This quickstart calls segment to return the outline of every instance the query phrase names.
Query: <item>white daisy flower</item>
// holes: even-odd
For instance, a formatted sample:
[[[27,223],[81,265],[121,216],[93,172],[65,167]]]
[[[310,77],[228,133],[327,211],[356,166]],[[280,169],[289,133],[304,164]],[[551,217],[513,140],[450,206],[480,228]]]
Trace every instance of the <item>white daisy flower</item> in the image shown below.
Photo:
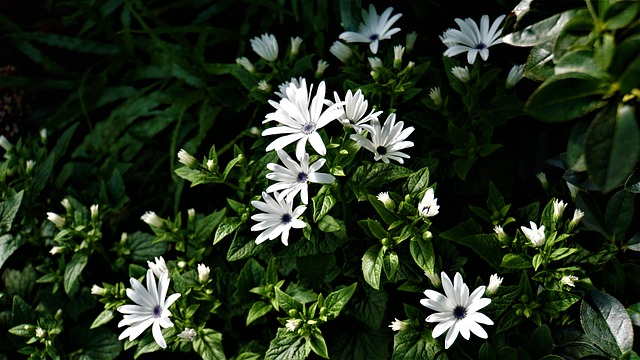
[[[304,228],[307,224],[302,220],[298,219],[306,209],[306,206],[300,205],[293,210],[293,204],[285,199],[280,200],[276,200],[264,191],[261,197],[266,201],[251,201],[251,204],[259,210],[263,211],[263,213],[252,215],[251,219],[260,222],[251,227],[251,231],[260,231],[265,230],[255,239],[256,245],[268,240],[272,240],[281,235],[281,240],[284,245],[288,247],[289,232],[291,228]],[[275,198],[279,198],[278,192],[274,192]]]
[[[360,134],[362,131],[361,125],[370,122],[373,118],[377,119],[380,114],[382,114],[382,111],[375,111],[372,109],[368,115],[365,115],[368,107],[368,102],[364,97],[361,90],[359,89],[353,94],[350,89],[348,89],[343,102],[336,91],[334,94],[335,104],[342,104],[342,108],[344,112],[338,119],[344,126],[348,126],[354,128]]]
[[[524,73],[524,64],[520,64],[522,65],[514,65],[510,70],[507,77],[506,84],[506,88],[509,89],[513,88],[523,77]]]
[[[153,272],[156,277],[160,278],[163,272],[167,271],[168,273],[168,269],[165,261],[161,255],[160,257],[156,257],[154,258],[155,262],[147,261],[147,263],[149,267]]]
[[[505,15],[498,16],[489,29],[489,19],[488,15],[483,15],[481,19],[480,29],[475,21],[469,18],[463,20],[456,17],[455,22],[459,25],[460,29],[448,29],[440,36],[440,40],[449,48],[444,53],[445,56],[451,57],[467,51],[467,59],[469,64],[473,64],[478,54],[480,54],[481,58],[486,61],[488,59],[490,46],[502,43],[501,34],[503,29],[498,29]]]
[[[545,227],[546,226],[542,225],[538,228],[534,222],[530,221],[530,229],[524,226],[520,226],[522,231],[526,237],[532,244],[535,247],[539,247],[545,244],[546,238],[544,231]]]
[[[346,64],[347,64],[353,53],[350,47],[347,45],[339,41],[335,41],[331,46],[329,50],[333,55],[337,57],[340,61]]]
[[[426,217],[433,217],[439,213],[439,206],[437,203],[437,198],[435,198],[433,188],[429,188],[425,193],[418,207],[421,216]]]
[[[325,164],[326,159],[322,158],[310,165],[308,153],[305,153],[300,163],[294,161],[284,150],[276,150],[281,161],[285,166],[274,163],[267,164],[267,168],[273,172],[268,174],[265,177],[278,182],[265,189],[267,193],[281,191],[277,199],[279,201],[286,197],[286,202],[292,202],[295,196],[300,193],[302,202],[308,205],[308,183],[314,183],[329,184],[335,182],[335,177],[329,174],[316,172]]]
[[[120,334],[118,339],[121,340],[128,337],[130,341],[134,340],[144,331],[150,326],[152,326],[152,334],[157,344],[162,348],[167,348],[166,342],[162,335],[161,328],[166,328],[174,326],[169,318],[172,314],[168,309],[181,295],[179,292],[166,297],[170,281],[168,271],[162,273],[156,286],[155,278],[151,269],[148,269],[146,276],[146,289],[136,278],[130,278],[131,288],[126,289],[127,296],[137,305],[123,305],[117,308],[118,311],[124,314],[123,319],[118,323],[118,327],[130,326]]]
[[[187,327],[179,334],[176,336],[183,342],[190,342],[194,341],[197,336],[197,334],[195,330]]]
[[[438,322],[432,333],[433,338],[437,338],[446,331],[445,348],[447,349],[453,344],[459,333],[464,338],[468,340],[471,332],[481,338],[486,339],[488,336],[486,332],[479,324],[492,325],[494,324],[490,318],[478,311],[491,303],[490,298],[481,298],[485,290],[485,286],[481,286],[477,288],[469,296],[469,287],[464,283],[460,273],[456,273],[453,284],[445,272],[441,273],[442,284],[445,295],[432,290],[427,290],[423,293],[428,297],[419,301],[422,305],[438,312],[427,316],[426,322]]]
[[[377,52],[380,40],[390,39],[392,35],[400,31],[400,28],[396,28],[390,29],[393,24],[403,15],[401,14],[397,14],[390,18],[393,8],[391,7],[387,8],[379,17],[374,6],[370,3],[368,12],[363,9],[362,12],[362,16],[363,22],[361,23],[357,32],[349,31],[344,32],[339,35],[339,38],[349,43],[356,42],[369,43],[370,49],[372,53],[376,54]]]
[[[327,151],[320,134],[316,131],[343,115],[342,104],[334,104],[323,111],[323,107],[326,102],[325,95],[325,85],[324,81],[319,84],[316,94],[311,101],[311,93],[313,89],[313,85],[307,90],[306,82],[303,78],[299,88],[291,84],[286,90],[286,98],[282,98],[279,103],[272,100],[268,102],[277,110],[266,115],[263,123],[274,120],[282,125],[266,129],[262,132],[263,136],[279,134],[288,134],[273,141],[267,146],[266,151],[279,150],[292,143],[297,141],[296,152],[296,157],[301,160],[305,152],[307,140],[317,153],[324,156]]]
[[[273,61],[277,59],[278,55],[278,43],[276,38],[274,35],[265,33],[258,37],[250,39],[250,41],[252,48],[259,56],[268,61]]]
[[[398,150],[400,150],[414,146],[413,142],[404,140],[414,131],[414,127],[409,127],[403,130],[404,123],[400,120],[396,125],[396,113],[390,114],[382,127],[377,118],[371,120],[371,124],[362,124],[361,127],[368,131],[371,136],[371,141],[360,134],[352,134],[351,138],[361,146],[374,153],[374,160],[377,161],[381,160],[388,164],[390,160],[394,160],[401,164],[405,163],[403,158],[410,158],[410,156]]]

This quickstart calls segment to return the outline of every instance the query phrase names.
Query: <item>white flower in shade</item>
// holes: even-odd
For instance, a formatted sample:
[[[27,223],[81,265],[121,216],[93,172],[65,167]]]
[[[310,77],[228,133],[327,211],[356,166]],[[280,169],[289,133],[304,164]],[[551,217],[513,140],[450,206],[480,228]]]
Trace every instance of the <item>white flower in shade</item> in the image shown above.
[[[353,53],[350,47],[347,45],[339,41],[335,41],[331,46],[329,50],[333,55],[337,57],[340,61],[346,64],[347,64],[351,57]]]
[[[526,237],[532,244],[535,247],[539,247],[545,244],[546,238],[544,231],[545,227],[546,226],[542,225],[538,228],[534,222],[530,221],[530,229],[524,226],[520,226],[522,231]]]
[[[394,113],[389,115],[382,127],[378,119],[372,119],[371,124],[362,124],[361,127],[368,131],[371,136],[371,141],[360,134],[352,134],[350,138],[374,154],[374,160],[377,161],[381,160],[387,164],[390,160],[394,160],[401,164],[405,163],[403,158],[410,158],[410,156],[400,151],[406,148],[412,147],[414,144],[410,141],[406,141],[407,137],[414,131],[414,127],[410,127],[403,129],[404,123],[400,120],[396,125],[396,114]]]
[[[553,203],[553,208],[554,210],[553,215],[556,220],[560,219],[562,216],[565,209],[567,205],[567,203],[565,203],[561,200],[556,199]]]
[[[329,64],[324,60],[320,59],[317,64],[317,68],[315,74],[316,77],[318,78],[322,77],[322,76],[327,68],[329,67]]]
[[[13,144],[3,135],[0,135],[0,147],[1,147],[7,152],[8,152],[13,148]]]
[[[177,155],[179,162],[186,166],[191,167],[192,167],[197,164],[197,160],[190,154],[185,150],[181,149],[178,153]]]
[[[506,84],[506,88],[509,89],[513,88],[523,77],[524,73],[524,64],[520,64],[522,65],[514,65],[510,70],[507,77]]]
[[[465,68],[456,66],[451,69],[452,74],[463,83],[466,83],[470,81],[470,74],[468,69],[465,65]]]
[[[55,246],[48,252],[52,255],[55,255],[63,252],[64,251],[64,247]]]
[[[357,32],[349,31],[344,32],[339,35],[339,38],[349,43],[355,42],[368,43],[372,53],[377,53],[380,40],[390,39],[392,35],[400,31],[400,28],[395,28],[391,29],[391,27],[403,14],[397,14],[390,18],[393,8],[391,7],[387,8],[379,17],[374,6],[370,3],[369,7],[369,11],[362,9],[362,16],[363,22],[361,23]]]
[[[159,279],[163,272],[168,271],[165,261],[162,256],[158,257],[155,257],[155,262],[147,261],[147,263],[149,267]]]
[[[198,264],[197,267],[198,274],[198,278],[201,283],[206,283],[209,279],[210,272],[210,268],[207,266],[203,264]]]
[[[236,59],[236,64],[240,65],[244,68],[249,72],[252,73],[255,71],[255,67],[254,66],[248,58],[244,57],[240,57]]]
[[[282,98],[279,103],[272,100],[268,102],[277,110],[266,115],[263,123],[274,120],[282,125],[265,129],[262,133],[263,136],[281,134],[287,134],[270,143],[265,151],[278,150],[292,143],[297,141],[296,150],[296,157],[300,160],[304,156],[307,140],[317,153],[324,156],[326,152],[326,148],[320,135],[317,131],[342,115],[343,111],[340,104],[333,104],[323,111],[323,107],[326,102],[325,95],[325,85],[324,81],[319,84],[316,94],[310,102],[313,84],[308,91],[304,78],[299,88],[292,84],[286,90],[286,98]]]
[[[396,317],[389,326],[392,330],[393,331],[402,331],[406,329],[407,328],[407,324],[404,321],[398,320]]]
[[[547,189],[549,188],[549,184],[547,180],[546,174],[544,172],[540,172],[535,175],[541,184],[542,188],[546,190]]]
[[[70,202],[67,198],[64,198],[61,202],[62,205],[67,211],[71,211],[72,210],[72,206]]]
[[[300,205],[294,211],[292,202],[287,202],[286,199],[278,200],[279,196],[278,192],[274,192],[275,199],[265,192],[263,192],[262,197],[265,201],[251,201],[251,204],[259,210],[263,211],[263,213],[252,215],[251,219],[260,222],[251,227],[251,231],[264,231],[255,239],[256,245],[268,240],[272,240],[281,235],[281,240],[284,245],[288,246],[289,233],[291,228],[303,228],[307,225],[303,220],[297,219],[306,211],[306,206]]]
[[[378,57],[369,57],[368,59],[370,66],[373,70],[376,70],[378,68],[383,68],[384,66],[381,59]]]
[[[44,337],[46,333],[45,332],[42,328],[38,326],[35,331],[35,336],[39,338],[43,338]]]
[[[190,342],[194,341],[197,336],[197,334],[195,330],[187,327],[179,334],[176,336],[183,342]]]
[[[98,204],[94,204],[90,206],[90,213],[92,218],[97,218],[99,213],[99,206]]]
[[[27,174],[28,173],[31,173],[36,163],[34,160],[27,160],[25,165]]]
[[[498,276],[498,274],[492,274],[490,277],[489,284],[486,289],[486,292],[487,296],[491,296],[497,293],[498,288],[502,285],[503,278]]]
[[[410,53],[413,49],[418,36],[417,32],[413,31],[411,33],[407,33],[406,35],[405,46],[407,53]]]
[[[296,330],[300,325],[301,324],[301,320],[299,319],[287,319],[285,324],[285,328],[289,331],[292,332]]]
[[[105,289],[99,286],[94,284],[91,289],[91,294],[94,295],[101,296],[105,295],[106,292]]]
[[[419,301],[422,305],[438,312],[427,316],[426,322],[438,322],[432,333],[433,338],[437,338],[446,331],[445,348],[448,349],[456,339],[459,333],[464,338],[468,340],[471,332],[481,338],[486,339],[488,336],[486,332],[479,324],[492,325],[494,324],[490,318],[478,311],[491,303],[491,299],[482,297],[485,290],[485,286],[481,286],[477,288],[469,295],[469,288],[463,281],[462,276],[458,273],[456,273],[453,284],[445,272],[441,273],[442,284],[445,295],[432,290],[427,290],[423,293],[428,297]]]
[[[402,61],[403,56],[405,49],[402,45],[398,45],[394,46],[394,63],[393,63],[395,68],[400,68]]]
[[[575,287],[575,283],[573,283],[579,280],[580,279],[576,276],[572,275],[566,275],[568,276],[563,276],[560,281],[562,284],[567,285],[571,287]]]
[[[440,276],[437,276],[439,275],[435,273],[430,271],[425,271],[425,274],[429,280],[433,287],[441,287],[442,282],[441,284]]]
[[[573,216],[571,222],[570,220],[569,228],[572,229],[579,224],[584,215],[584,212],[579,209],[575,209],[574,212]]]
[[[493,230],[494,230],[495,233],[500,241],[504,241],[507,237],[507,235],[501,225],[496,225]]]
[[[443,101],[442,97],[441,96],[441,91],[439,87],[435,87],[430,89],[429,96],[435,104],[437,106],[438,106],[442,105]]]
[[[578,193],[580,190],[580,188],[572,184],[567,181],[566,183],[568,188],[569,189],[572,200],[575,201],[576,198]]]
[[[158,216],[155,212],[151,211],[147,211],[146,213],[141,216],[141,220],[148,224],[157,228],[162,228],[164,225],[163,219]]]
[[[360,134],[362,130],[361,125],[370,122],[373,118],[377,119],[380,114],[382,114],[382,111],[376,111],[375,113],[373,108],[369,114],[366,114],[368,107],[368,102],[364,97],[361,90],[359,89],[353,94],[350,89],[348,89],[343,102],[336,91],[334,94],[335,104],[342,104],[343,114],[337,119],[345,126],[353,127]]]
[[[162,349],[167,347],[166,342],[162,335],[161,328],[173,327],[173,324],[169,318],[172,314],[168,309],[181,295],[179,292],[166,297],[170,281],[168,271],[163,272],[159,278],[157,285],[153,272],[150,268],[146,275],[146,288],[135,278],[130,279],[131,288],[126,289],[127,296],[137,305],[123,305],[117,308],[117,311],[124,314],[123,319],[118,323],[118,327],[129,326],[119,336],[119,340],[129,337],[130,342],[134,340],[151,325],[153,338]]]
[[[47,139],[47,129],[45,128],[41,128],[39,132],[41,142],[44,143],[46,143]]]
[[[394,202],[390,197],[388,192],[381,192],[377,195],[377,199],[385,205],[385,207],[392,207],[394,206]]]
[[[421,216],[426,217],[433,217],[439,213],[439,206],[437,203],[437,198],[435,198],[434,192],[433,188],[429,188],[425,193],[423,197],[418,206],[418,210]]]
[[[259,56],[268,61],[273,61],[277,59],[278,55],[278,43],[276,38],[274,35],[265,33],[258,37],[250,39],[250,41],[252,48]]]
[[[53,223],[56,227],[60,228],[64,227],[66,222],[65,218],[55,213],[51,212],[47,212],[47,219]]]
[[[481,19],[480,29],[475,21],[469,18],[463,20],[456,17],[455,22],[459,25],[460,29],[448,29],[440,36],[440,40],[449,48],[444,53],[445,56],[451,57],[467,51],[467,59],[469,64],[473,64],[478,54],[480,54],[481,58],[486,61],[489,55],[488,47],[502,43],[501,34],[503,29],[498,29],[505,15],[498,16],[489,29],[489,19],[488,15],[483,15]]]
[[[260,80],[258,83],[257,88],[261,91],[268,93],[272,92],[271,91],[271,87],[266,80]]]
[[[213,159],[208,159],[206,163],[207,169],[211,171],[213,171],[215,168],[215,163]]]
[[[299,52],[300,47],[303,41],[303,39],[298,36],[294,37],[291,37],[291,44],[290,53],[292,56],[296,56]]]
[[[266,189],[267,193],[281,191],[277,199],[279,201],[286,197],[286,202],[292,202],[295,196],[300,193],[301,200],[305,205],[308,204],[308,183],[329,184],[335,182],[335,177],[329,174],[317,172],[325,164],[326,159],[322,158],[309,165],[309,156],[306,152],[299,163],[294,160],[283,150],[276,150],[281,161],[285,166],[274,163],[267,164],[267,168],[273,172],[266,175],[267,178],[277,182]]]

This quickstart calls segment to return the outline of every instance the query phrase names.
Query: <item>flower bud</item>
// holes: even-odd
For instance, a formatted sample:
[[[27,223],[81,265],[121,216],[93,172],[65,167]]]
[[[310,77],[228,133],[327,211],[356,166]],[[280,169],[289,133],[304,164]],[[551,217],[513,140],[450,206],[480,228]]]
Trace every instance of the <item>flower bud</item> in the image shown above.
[[[435,87],[430,89],[429,96],[436,106],[440,107],[442,105],[443,101],[441,96],[441,92],[439,87]]]
[[[93,219],[97,219],[99,212],[99,205],[97,204],[92,204],[90,208],[91,218]]]
[[[141,220],[142,220],[149,225],[153,226],[157,228],[162,228],[164,225],[163,219],[158,216],[155,212],[151,211],[147,211],[146,213],[141,216]]]
[[[455,66],[451,70],[452,74],[459,80],[463,83],[468,83],[470,80],[470,75],[469,71],[466,66],[464,68]]]
[[[346,64],[347,64],[353,54],[351,48],[347,45],[339,41],[335,41],[330,48],[329,51],[335,56],[342,62]]]
[[[329,66],[329,65],[326,61],[321,59],[321,60],[318,61],[317,65],[317,69],[315,73],[315,77],[317,78],[321,78],[323,75],[325,71]]]
[[[207,266],[203,264],[198,264],[197,268],[198,274],[198,278],[200,282],[200,283],[204,283],[208,281],[209,279],[210,272],[210,268]]]
[[[303,39],[298,36],[294,37],[291,37],[291,46],[290,53],[292,57],[294,57],[298,55],[300,47],[303,41]]]
[[[197,160],[191,155],[188,152],[183,149],[181,149],[178,153],[177,155],[180,163],[181,163],[186,166],[191,168],[197,165]]]
[[[393,65],[395,69],[400,69],[402,62],[402,60],[405,49],[404,47],[400,45],[396,45],[395,47],[394,45],[394,60]]]
[[[498,276],[497,274],[491,274],[489,284],[486,289],[486,294],[487,296],[491,296],[496,294],[498,289],[501,285],[503,280],[503,278]]]
[[[92,295],[103,296],[106,294],[106,290],[103,288],[99,286],[94,284],[91,289],[91,293]]]
[[[241,57],[236,59],[236,63],[239,65],[240,65],[245,68],[248,72],[253,73],[255,70],[255,68],[253,64],[245,57]]]
[[[51,212],[47,212],[47,219],[53,223],[56,227],[60,228],[64,227],[66,222],[65,218],[55,213]]]

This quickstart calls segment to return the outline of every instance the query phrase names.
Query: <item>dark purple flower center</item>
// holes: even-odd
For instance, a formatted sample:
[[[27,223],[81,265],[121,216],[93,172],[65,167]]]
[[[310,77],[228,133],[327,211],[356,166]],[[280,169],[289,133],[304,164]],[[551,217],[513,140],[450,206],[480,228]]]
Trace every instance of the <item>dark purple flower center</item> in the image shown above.
[[[369,38],[371,41],[375,41],[379,39],[379,35],[377,34],[373,34],[369,36]]]
[[[284,214],[281,219],[282,224],[288,224],[292,219],[292,218],[290,214]]]
[[[311,122],[309,122],[304,125],[302,129],[302,132],[306,134],[309,134],[313,132],[315,128],[315,124]]]
[[[297,177],[297,182],[300,183],[306,183],[307,181],[307,174],[303,172],[300,172]]]
[[[460,320],[465,318],[467,314],[467,309],[461,306],[456,306],[453,310],[453,314],[456,319]]]
[[[486,44],[485,44],[481,42],[482,43],[478,43],[475,47],[475,49],[480,50],[487,48]]]
[[[157,318],[161,316],[162,312],[162,308],[158,305],[153,308],[153,316]]]
[[[378,146],[376,149],[376,152],[380,155],[384,155],[388,152],[387,151],[386,147],[382,146]]]

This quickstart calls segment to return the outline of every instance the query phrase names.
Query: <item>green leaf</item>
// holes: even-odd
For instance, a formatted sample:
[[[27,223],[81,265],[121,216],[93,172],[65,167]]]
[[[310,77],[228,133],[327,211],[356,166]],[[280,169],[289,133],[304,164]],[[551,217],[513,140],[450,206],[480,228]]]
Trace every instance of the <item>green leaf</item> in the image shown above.
[[[547,42],[533,47],[530,51],[526,62],[524,75],[525,77],[535,81],[544,81],[554,75],[553,55],[552,50],[552,42]]]
[[[542,357],[550,354],[553,348],[554,344],[552,335],[550,330],[547,325],[541,325],[534,331],[531,337],[529,347],[531,351],[531,355],[535,358],[542,358]]]
[[[579,50],[565,54],[557,63],[554,70],[555,74],[576,73],[588,73],[593,75],[598,74],[598,78],[605,78],[609,76],[596,62],[594,58],[594,54],[593,50]]]
[[[247,316],[246,323],[247,326],[254,321],[270,312],[272,308],[271,304],[261,301],[255,301],[251,307]]]
[[[503,262],[506,255],[504,249],[501,248],[499,243],[494,234],[479,234],[457,238],[451,236],[455,233],[450,233],[449,231],[441,233],[441,237],[469,247],[492,266],[497,269],[501,264]]]
[[[630,306],[627,308],[627,312],[631,320],[633,325],[638,326],[640,326],[640,302]]]
[[[341,223],[339,223],[336,219],[329,215],[326,215],[322,217],[318,223],[318,228],[322,231],[326,233],[330,233],[335,232],[341,230]]]
[[[525,319],[524,316],[520,316],[516,314],[516,309],[511,309],[502,317],[496,329],[496,333],[500,333],[510,329],[517,325]]]
[[[607,92],[609,87],[608,83],[589,74],[579,73],[563,73],[565,74],[556,75],[548,79],[534,91],[525,104],[525,111],[531,115],[543,121],[550,122],[563,122],[572,120],[592,111],[604,105],[602,98]]]
[[[239,260],[255,255],[264,250],[264,246],[257,245],[254,238],[243,237],[236,234],[231,244],[227,253],[227,261],[235,261]]]
[[[349,286],[333,292],[328,295],[324,301],[324,305],[327,309],[327,315],[333,318],[337,318],[339,314],[343,308],[352,296],[358,283],[354,283]]]
[[[314,209],[313,214],[313,218],[314,222],[317,222],[329,212],[337,202],[333,194],[332,187],[325,185],[323,185],[317,195],[312,198],[313,207]]]
[[[383,268],[386,275],[388,279],[393,280],[398,269],[399,263],[399,259],[397,254],[393,251],[387,251],[384,258],[383,264]]]
[[[19,236],[15,238],[10,234],[5,234],[0,236],[0,269],[9,257],[19,248],[26,242],[22,236]]]
[[[300,312],[302,311],[302,303],[297,300],[283,291],[276,287],[275,289],[274,287],[276,299],[279,306],[281,308],[287,313],[292,309],[296,310]]]
[[[193,349],[201,356],[203,360],[222,360],[226,359],[222,345],[222,334],[209,328],[199,331],[197,338],[193,342]]]
[[[283,328],[278,328],[276,336],[270,343],[269,348],[266,352],[264,360],[281,360],[304,359],[308,356],[311,351],[310,345],[304,338],[299,336],[296,332],[290,332]]]
[[[313,351],[318,355],[324,358],[329,358],[328,353],[327,346],[321,331],[318,327],[313,327],[310,332],[309,339],[308,337],[307,341]]]
[[[633,345],[633,329],[631,321],[624,307],[618,300],[607,294],[593,290],[582,302],[580,310],[580,319],[585,333],[590,340],[597,346],[613,357],[618,357],[624,353],[631,350]]]
[[[426,329],[421,332],[413,331],[399,331],[394,335],[394,339],[392,360],[403,360],[426,359],[435,359],[437,354],[443,350],[440,342],[432,338],[430,329]]]
[[[529,258],[516,254],[510,253],[503,256],[500,266],[502,267],[514,269],[524,269],[532,267],[532,262]]]
[[[220,223],[225,217],[226,213],[226,209],[222,209],[217,211],[216,211],[197,221],[195,231],[196,237],[199,241],[203,241],[209,238],[214,230]]]
[[[83,347],[80,351],[80,355],[75,359],[82,360],[111,360],[116,359],[122,350],[122,346],[118,340],[117,335],[110,331],[104,328],[101,329],[88,331],[84,331],[84,335],[87,339],[79,339],[75,336],[73,340],[80,340],[79,343],[83,344]]]
[[[480,360],[495,360],[497,359],[497,355],[495,350],[491,344],[487,342],[484,342],[479,351],[478,358]]]
[[[572,9],[552,16],[543,20],[528,26],[519,31],[508,34],[503,37],[503,42],[514,46],[529,47],[539,45],[554,40],[566,23],[574,17],[577,11],[578,10]]]
[[[158,242],[154,242],[155,237],[153,235],[139,231],[129,235],[127,239],[131,253],[132,260],[137,261],[146,261],[162,255],[167,251],[167,242],[162,241]]]
[[[417,196],[428,188],[429,178],[429,167],[425,167],[410,175],[407,179],[404,185],[403,192],[412,196]]]
[[[413,171],[406,167],[388,163],[373,163],[359,166],[347,183],[347,186],[351,188],[356,196],[358,201],[363,201],[367,199],[367,194],[373,194],[378,193],[383,186],[393,181],[407,177],[411,175]]]
[[[375,196],[368,194],[367,198],[372,205],[376,211],[387,225],[391,225],[393,223],[398,220],[397,215],[393,212],[387,209],[383,203]]]
[[[550,314],[555,314],[559,312],[567,310],[571,306],[580,300],[582,298],[580,296],[566,292],[545,290],[541,292],[538,296],[538,300],[543,306],[544,311]]]
[[[366,252],[362,258],[362,269],[365,280],[370,286],[379,291],[380,283],[380,278],[382,270],[384,253],[384,248],[379,244],[370,247]]]
[[[112,320],[115,316],[115,312],[110,309],[106,309],[100,313],[93,322],[90,327],[90,329],[93,329],[103,325],[107,323]]]
[[[19,192],[14,194],[1,203],[0,204],[0,231],[7,233],[11,230],[12,224],[19,209],[24,195],[24,189]],[[2,267],[3,261],[0,264],[0,268]]]
[[[637,19],[638,12],[640,7],[637,2],[617,1],[619,2],[611,2],[602,15],[602,20],[606,29],[614,30],[623,28],[633,21]]]
[[[356,299],[352,299],[352,305],[344,312],[355,317],[370,328],[375,329],[379,329],[381,328],[387,306],[388,296],[386,292],[382,290],[376,290],[369,286],[363,286],[364,291]],[[420,288],[420,292],[424,291]]]
[[[606,107],[596,115],[586,134],[585,143],[585,149],[586,161],[589,173],[595,183],[601,187],[607,192],[622,184],[629,176],[635,167],[640,151],[640,132],[633,111],[632,107],[624,105],[617,108],[613,106]]]
[[[431,240],[427,240],[420,238],[410,240],[410,251],[413,258],[416,264],[424,271],[432,273],[434,272],[435,264],[435,256],[434,251],[433,244]]]
[[[639,232],[632,236],[626,244],[625,247],[630,250],[636,251],[640,251],[640,232]]]
[[[237,230],[243,223],[242,219],[239,217],[227,217],[222,221],[216,230],[214,237],[213,245],[217,244],[227,236]]]
[[[79,289],[79,278],[88,261],[88,256],[85,251],[81,251],[74,254],[71,260],[67,265],[65,269],[64,278],[64,285],[65,291],[69,296],[73,296]]]
[[[632,194],[624,190],[620,190],[612,196],[607,205],[605,213],[604,222],[605,227],[610,236],[611,239],[623,239],[628,228],[632,221],[634,213],[634,201]]]

